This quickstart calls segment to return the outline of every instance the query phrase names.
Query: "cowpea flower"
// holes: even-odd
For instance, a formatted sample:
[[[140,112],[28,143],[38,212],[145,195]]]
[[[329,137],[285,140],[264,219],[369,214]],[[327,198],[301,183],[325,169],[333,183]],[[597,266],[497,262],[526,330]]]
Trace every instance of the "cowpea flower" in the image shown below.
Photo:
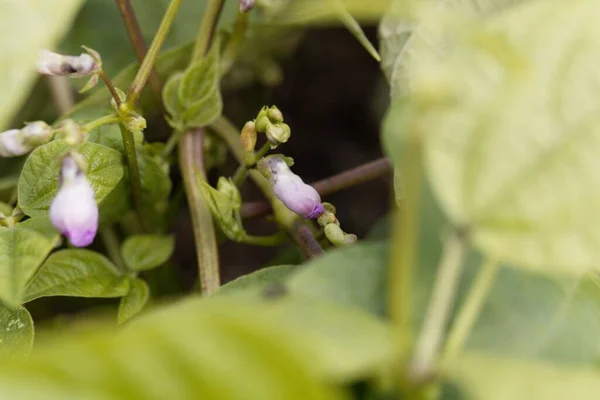
[[[78,56],[73,56],[63,55],[44,49],[40,51],[40,53],[37,65],[38,72],[45,75],[60,76],[86,76],[94,74],[98,70],[99,66],[94,58],[89,54],[83,53]]]
[[[48,142],[52,137],[52,130],[49,125],[42,121],[35,121],[37,122],[28,123],[23,129],[13,129],[0,133],[0,156],[7,157],[21,156],[29,152],[38,146]]]
[[[256,0],[240,0],[240,4],[239,8],[240,12],[246,12],[250,10],[255,6]]]
[[[259,162],[259,170],[268,177],[272,185],[275,196],[289,209],[302,217],[311,219],[318,218],[324,211],[324,207],[321,202],[321,198],[317,191],[312,187],[304,183],[300,177],[292,172],[285,161],[280,157],[275,156],[264,158]]]
[[[70,155],[63,158],[59,181],[59,190],[50,207],[50,216],[52,223],[63,235],[67,237],[72,245],[78,247],[85,247],[92,243],[95,237],[98,226],[99,212],[94,196],[94,190],[74,158]]]

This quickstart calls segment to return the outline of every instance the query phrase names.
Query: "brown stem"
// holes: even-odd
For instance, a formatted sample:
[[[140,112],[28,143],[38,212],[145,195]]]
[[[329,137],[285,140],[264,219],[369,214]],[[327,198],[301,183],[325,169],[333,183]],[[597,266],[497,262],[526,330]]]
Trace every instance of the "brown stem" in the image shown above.
[[[130,41],[134,48],[138,62],[142,63],[146,55],[147,49],[139,24],[130,0],[115,0],[117,6],[120,12],[128,34]],[[149,81],[150,87],[160,107],[162,107],[162,84],[158,76],[154,67],[150,71]]]
[[[387,157],[383,157],[375,160],[311,184],[322,197],[356,185],[387,175],[391,170],[391,165],[390,161]],[[269,202],[255,202],[247,203],[242,206],[241,214],[245,218],[254,218],[266,215],[272,210]]]
[[[205,132],[205,128],[198,128],[187,131],[181,138],[179,148],[180,168],[183,175],[186,194],[191,215],[200,277],[201,293],[207,295],[215,292],[220,285],[218,255],[216,238],[210,211],[200,190],[198,180],[206,180],[204,169],[204,153],[203,144]]]

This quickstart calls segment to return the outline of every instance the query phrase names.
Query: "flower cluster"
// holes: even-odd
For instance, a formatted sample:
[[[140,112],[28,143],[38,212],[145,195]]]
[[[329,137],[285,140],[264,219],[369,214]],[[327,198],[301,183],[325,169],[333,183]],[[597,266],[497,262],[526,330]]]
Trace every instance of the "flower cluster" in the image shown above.
[[[100,55],[94,50],[84,47],[87,53],[83,53],[78,56],[66,55],[62,55],[45,49],[41,50],[39,56],[37,64],[37,70],[40,74],[52,76],[62,76],[75,77],[92,76],[80,91],[84,92],[92,88],[97,84],[102,67]]]
[[[317,218],[325,211],[319,194],[314,188],[307,184],[297,175],[292,172],[284,159],[278,155],[274,155],[263,158],[258,162],[257,166],[260,172],[271,181],[274,194],[287,208],[304,218],[313,219]]]

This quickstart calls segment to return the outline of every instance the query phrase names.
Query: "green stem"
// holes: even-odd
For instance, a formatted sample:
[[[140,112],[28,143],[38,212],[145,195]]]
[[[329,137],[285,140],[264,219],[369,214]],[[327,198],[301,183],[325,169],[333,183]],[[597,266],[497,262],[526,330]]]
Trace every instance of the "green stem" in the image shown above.
[[[437,354],[443,340],[444,332],[452,310],[463,266],[467,245],[464,237],[454,232],[445,240],[443,253],[437,273],[431,298],[425,316],[420,336],[418,338],[409,371],[410,378],[417,384],[428,379],[433,372]]]
[[[192,55],[192,63],[201,60],[209,49],[215,29],[216,29],[218,19],[223,6],[224,0],[209,0],[204,11],[203,18],[197,35],[195,44]]]
[[[185,134],[181,139],[179,149],[179,159],[192,220],[199,273],[201,289],[202,294],[208,295],[214,293],[220,285],[219,264],[216,238],[211,213],[200,190],[198,181],[206,181],[203,163],[204,153],[203,144],[204,128],[199,128]]]
[[[260,246],[276,246],[281,244],[285,242],[288,236],[283,232],[278,232],[278,233],[266,236],[257,236],[247,235],[239,242],[243,243]]]
[[[167,37],[181,3],[181,0],[171,0],[155,36],[135,78],[130,87],[127,101],[128,101],[129,106],[133,108],[143,89],[152,71],[156,59]]]
[[[408,359],[410,350],[414,341],[413,314],[413,304],[414,272],[418,266],[419,223],[420,213],[420,200],[423,177],[423,167],[421,142],[417,136],[407,139],[399,166],[404,182],[405,198],[395,211],[391,245],[391,251],[389,265],[389,293],[388,297],[390,314],[394,327],[394,333],[400,353],[400,357],[403,362]],[[403,364],[397,374],[403,377]]]
[[[169,138],[160,154],[161,158],[166,159],[171,155],[176,146],[179,142],[183,134],[183,131],[178,130],[174,130]]]
[[[236,171],[232,179],[236,187],[240,188],[244,182],[248,174],[250,167],[257,162],[267,154],[271,149],[270,144],[266,143],[254,155],[252,163],[248,164],[248,163],[241,164]]]
[[[448,335],[444,353],[444,357],[452,357],[457,355],[463,348],[466,340],[475,324],[491,288],[496,278],[499,267],[499,263],[495,260],[487,259],[480,268],[474,281],[471,285],[466,298]]]
[[[231,37],[226,46],[221,57],[220,64],[220,75],[223,77],[230,71],[237,57],[240,48],[245,36],[248,24],[249,13],[245,12],[238,12]]]
[[[109,227],[100,229],[100,234],[105,247],[109,257],[122,272],[127,272],[128,270],[124,261],[122,257],[120,248],[121,248],[118,237],[116,233],[112,227]]]
[[[89,132],[101,126],[120,122],[120,117],[115,114],[111,114],[99,118],[90,122],[87,123],[82,126],[83,130]]]
[[[104,70],[100,69],[99,73],[98,73],[100,77],[103,81],[108,89],[117,106],[121,106],[121,100],[111,80],[108,76]]]
[[[141,224],[145,231],[149,231],[147,224],[149,220],[145,218],[145,205],[143,200],[141,178],[137,157],[137,153],[133,133],[127,130],[123,124],[120,124],[123,142],[126,154],[129,176],[135,208]]]

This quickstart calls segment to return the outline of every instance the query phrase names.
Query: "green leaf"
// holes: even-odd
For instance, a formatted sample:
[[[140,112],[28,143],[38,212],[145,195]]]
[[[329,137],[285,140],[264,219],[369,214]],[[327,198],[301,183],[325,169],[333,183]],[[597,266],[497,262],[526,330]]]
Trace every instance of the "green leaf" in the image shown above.
[[[3,1],[1,5],[0,24],[2,28],[0,36],[0,91],[2,95],[0,99],[0,131],[4,130],[5,125],[25,100],[36,78],[35,67],[40,50],[44,48],[53,48],[58,40],[65,34],[82,3],[82,0],[68,0],[62,1],[59,8],[52,2],[40,0],[20,0],[15,2],[11,1]],[[15,44],[15,38],[18,38],[18,45]]]
[[[41,297],[56,296],[91,297],[119,297],[127,294],[129,287],[127,279],[121,277],[116,267],[105,257],[98,253],[83,249],[67,249],[53,253],[41,267],[27,286],[23,300],[27,302]]]
[[[121,300],[118,311],[118,324],[121,325],[128,321],[140,313],[148,301],[150,294],[150,290],[146,282],[137,278],[131,280],[129,291]]]
[[[57,140],[37,148],[31,153],[26,162],[21,175],[18,188],[19,205],[25,213],[31,216],[47,215],[47,211],[57,191],[60,166],[60,158],[68,148],[67,142],[61,140]],[[99,203],[111,192],[121,179],[123,175],[123,167],[121,163],[121,154],[116,151],[105,146],[89,142],[78,146],[77,150],[83,157],[87,163],[87,177],[95,192],[96,201]]]
[[[595,85],[597,64],[600,59],[596,21],[591,16],[600,11],[600,3],[590,0],[582,0],[568,5],[564,2],[531,2],[483,21],[445,13],[428,39],[430,46],[419,48],[420,52],[407,66],[412,75],[412,93],[392,112],[398,122],[385,135],[390,153],[397,156],[394,136],[401,132],[411,136],[426,132],[425,151],[426,169],[442,207],[455,225],[471,227],[473,244],[491,257],[518,267],[525,267],[539,272],[579,274],[598,270],[600,227],[592,218],[600,212],[600,188],[596,183],[598,164],[595,152],[600,150],[598,110],[600,103]],[[546,31],[545,43],[552,43],[553,58],[549,60],[549,47],[539,44],[538,35]]]
[[[222,113],[222,100],[219,88],[219,46],[215,45],[205,58],[191,65],[184,73],[178,84],[178,94],[179,102],[183,108],[182,115],[172,114],[173,119],[176,121],[180,120],[185,121],[186,127],[205,126],[215,120]],[[176,110],[179,108],[175,100],[170,100],[170,107]],[[165,94],[172,98],[172,93],[165,93]],[[165,89],[173,90],[175,88],[170,88],[166,87]]]
[[[153,235],[147,234],[145,235],[137,235],[128,237],[123,244],[121,251],[125,263],[131,270],[138,271],[153,269],[167,262],[173,253],[175,242],[174,237],[170,235]]]
[[[4,360],[11,357],[28,355],[32,348],[34,339],[34,325],[30,314],[23,306],[16,309],[7,308],[4,304],[0,303],[0,360]]]
[[[15,225],[13,229],[26,229],[35,231],[43,235],[53,243],[57,246],[61,241],[60,234],[52,224],[49,217],[36,217],[34,218],[30,218]]]
[[[142,199],[148,210],[154,211],[153,224],[160,224],[159,217],[164,216],[164,212],[168,206],[168,200],[172,187],[172,183],[168,173],[168,169],[162,166],[151,156],[145,153],[139,154],[138,160],[140,168],[141,181],[142,185]]]
[[[4,301],[8,306],[15,307],[20,306],[25,287],[30,279],[51,250],[54,243],[38,232],[26,229],[12,229],[10,230],[0,230],[0,300]]]
[[[0,363],[0,397],[54,400],[71,397],[123,399],[194,398],[227,400],[232,399],[266,399],[339,400],[348,398],[342,388],[334,385],[332,379],[344,377],[330,370],[337,365],[346,372],[364,372],[380,365],[392,356],[389,338],[383,325],[361,314],[355,314],[342,308],[299,301],[258,302],[238,301],[232,298],[222,297],[207,299],[193,299],[151,313],[131,323],[118,335],[95,330],[86,336],[69,332],[39,349],[27,359]],[[355,337],[356,325],[361,331]]]
[[[597,368],[584,368],[571,365],[559,365],[505,357],[493,356],[482,353],[474,353],[470,352],[445,363],[444,368],[446,375],[457,382],[470,400],[497,400],[516,399],[539,400],[590,399],[596,398],[600,388],[600,373]]]
[[[173,119],[176,125],[183,122],[178,119],[181,118],[185,109],[179,97],[179,90],[183,76],[183,72],[177,72],[170,76],[163,88],[162,98],[166,109]]]
[[[353,246],[329,252],[325,255],[307,264],[286,281],[292,293],[312,298],[327,299],[346,306],[352,306],[365,309],[375,314],[381,315],[385,313],[387,299],[383,294],[386,288],[386,275],[387,245],[383,243],[359,243]]]
[[[297,271],[299,267],[296,265],[281,265],[264,268],[247,275],[242,276],[220,287],[216,293],[220,295],[221,294],[237,293],[247,289],[261,289],[270,284],[277,283],[283,283],[285,279]]]

